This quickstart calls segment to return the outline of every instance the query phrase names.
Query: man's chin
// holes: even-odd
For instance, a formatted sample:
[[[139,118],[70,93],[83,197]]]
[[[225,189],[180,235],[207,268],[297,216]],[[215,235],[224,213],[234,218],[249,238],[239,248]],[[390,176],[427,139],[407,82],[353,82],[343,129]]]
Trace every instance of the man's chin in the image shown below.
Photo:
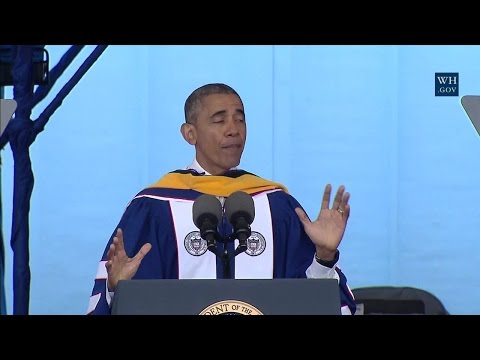
[[[229,162],[225,164],[225,168],[226,168],[230,169],[235,168],[240,164],[240,160],[239,159],[234,161],[229,161]]]

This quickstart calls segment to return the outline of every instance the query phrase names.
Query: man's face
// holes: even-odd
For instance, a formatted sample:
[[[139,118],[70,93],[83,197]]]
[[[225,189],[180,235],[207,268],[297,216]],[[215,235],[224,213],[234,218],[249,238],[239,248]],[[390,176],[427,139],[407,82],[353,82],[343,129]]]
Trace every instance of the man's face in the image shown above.
[[[196,152],[197,160],[204,169],[213,175],[218,175],[239,164],[246,140],[246,126],[244,110],[241,100],[235,94],[213,94],[207,96],[202,99],[201,104],[196,121],[193,126],[193,141],[188,141],[196,146]]]

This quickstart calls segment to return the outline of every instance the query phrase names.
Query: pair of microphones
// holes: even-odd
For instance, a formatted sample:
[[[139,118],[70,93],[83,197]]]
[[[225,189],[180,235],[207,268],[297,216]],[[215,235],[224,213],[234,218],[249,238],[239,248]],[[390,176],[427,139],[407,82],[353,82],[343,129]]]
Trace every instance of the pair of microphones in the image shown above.
[[[234,256],[235,256],[247,250],[247,240],[251,235],[251,225],[255,216],[255,211],[254,202],[252,196],[242,191],[236,191],[226,198],[223,211],[221,202],[218,198],[212,195],[204,194],[200,195],[194,202],[192,211],[193,215],[193,222],[200,231],[200,236],[207,241],[207,249],[224,259],[229,258],[226,248],[222,255],[217,249],[217,242],[222,240],[225,244],[238,238],[239,244],[235,251]],[[218,231],[218,225],[222,222],[224,213],[228,222],[232,225],[233,233],[223,238]]]

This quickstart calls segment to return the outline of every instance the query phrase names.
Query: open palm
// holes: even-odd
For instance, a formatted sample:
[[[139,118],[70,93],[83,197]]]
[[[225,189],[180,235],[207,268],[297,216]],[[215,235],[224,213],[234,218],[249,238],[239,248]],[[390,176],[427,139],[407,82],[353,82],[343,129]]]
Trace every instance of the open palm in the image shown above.
[[[305,231],[317,248],[317,256],[325,260],[332,260],[339,245],[343,237],[350,212],[350,207],[348,203],[350,195],[345,189],[343,185],[339,187],[333,202],[332,208],[329,208],[331,192],[331,185],[327,183],[323,197],[320,212],[316,220],[312,222],[301,208],[296,208],[295,210],[304,227]]]
[[[129,280],[135,275],[144,257],[151,249],[151,243],[144,244],[137,254],[133,257],[129,258],[124,249],[123,233],[120,227],[117,231],[112,243],[107,254],[107,260],[106,267],[108,275],[108,287],[109,291],[113,291],[120,280]]]

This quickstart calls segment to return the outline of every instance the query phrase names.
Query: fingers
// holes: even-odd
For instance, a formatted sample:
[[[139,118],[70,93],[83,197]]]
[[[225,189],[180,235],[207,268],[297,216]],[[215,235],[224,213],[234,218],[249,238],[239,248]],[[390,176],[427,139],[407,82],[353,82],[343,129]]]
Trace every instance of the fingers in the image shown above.
[[[299,218],[303,225],[308,224],[311,222],[304,210],[298,207],[294,209]]]
[[[123,237],[123,233],[121,229],[119,228],[118,228],[115,236],[114,237],[107,253],[107,261],[106,265],[107,271],[110,269],[115,258],[118,254],[120,251],[124,249]]]
[[[349,192],[345,192],[341,201],[339,205],[339,208],[343,210],[345,210],[348,203],[350,197],[350,193]]]
[[[340,212],[344,221],[347,222],[350,214],[350,206],[348,203],[350,196],[351,195],[347,192],[346,192],[343,197],[341,202],[337,210],[339,212]]]
[[[321,205],[321,209],[328,209],[329,207],[331,191],[331,185],[329,184],[328,183],[325,187],[324,193]]]
[[[113,239],[111,244],[110,245],[107,255],[107,259],[112,261],[114,257],[118,254],[121,249],[123,249],[123,236],[121,232],[121,230],[117,230],[117,234],[116,235]]]
[[[151,250],[152,246],[150,243],[147,243],[143,245],[139,251],[135,256],[133,259],[135,261],[141,262],[145,255]]]
[[[337,191],[336,195],[335,196],[332,208],[334,210],[338,210],[342,201],[345,188],[342,184]],[[343,211],[343,208],[342,209]]]
[[[345,192],[345,186],[341,185],[338,189],[333,202],[331,210],[339,211],[346,220],[350,213],[350,207],[348,204],[350,197],[350,193]],[[323,196],[322,203],[319,216],[320,217],[321,212],[325,209],[329,209],[329,203],[331,192],[331,185],[327,184],[325,188],[324,194]]]
[[[345,207],[345,212],[344,214],[345,220],[348,220],[350,213],[350,205],[346,204]]]
[[[108,271],[111,267],[115,257],[117,255],[118,249],[118,238],[116,237],[114,237],[112,242],[109,247],[109,249],[107,253],[107,262],[105,266],[106,266],[107,270]]]
[[[107,260],[109,260],[113,259],[113,258],[115,254],[115,246],[113,242],[111,245],[110,243],[109,249],[107,253]]]
[[[107,269],[108,272],[111,267],[114,259],[115,253],[115,245],[112,243],[109,248],[107,255],[107,261],[105,265]]]
[[[118,228],[116,234],[116,235],[114,238],[114,243],[116,238],[118,240],[116,245],[117,247],[117,252],[124,250],[123,232],[121,228]]]

